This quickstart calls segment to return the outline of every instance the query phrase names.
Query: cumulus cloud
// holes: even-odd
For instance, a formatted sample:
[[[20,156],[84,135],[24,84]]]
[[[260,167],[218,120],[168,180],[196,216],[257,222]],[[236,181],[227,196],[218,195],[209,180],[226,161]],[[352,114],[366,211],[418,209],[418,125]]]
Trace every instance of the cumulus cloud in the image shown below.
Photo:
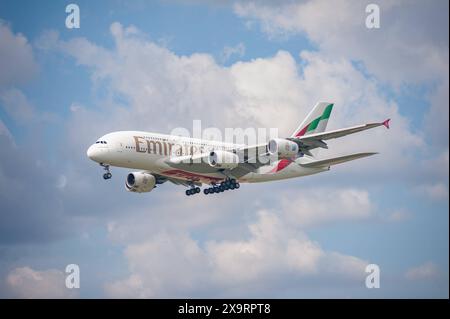
[[[65,274],[61,271],[54,269],[50,269],[41,271],[35,270],[29,267],[19,267],[10,271],[6,278],[7,289],[9,290],[11,297],[18,298],[35,299],[46,298],[75,298],[78,294],[75,290],[66,288],[65,283]]]
[[[234,4],[234,11],[243,18],[252,21],[258,21],[265,32],[271,37],[302,35],[319,47],[319,55],[335,62],[344,59],[355,64],[361,64],[364,71],[370,76],[374,76],[378,83],[386,83],[395,90],[402,88],[404,92],[411,92],[416,85],[425,83],[431,87],[428,101],[430,106],[426,112],[424,132],[426,136],[426,141],[433,144],[428,149],[448,147],[449,108],[448,85],[449,54],[448,45],[448,2],[434,1],[430,3],[421,1],[378,1],[381,19],[381,29],[366,29],[365,24],[367,3],[353,0],[342,0],[331,3],[324,0],[307,0],[305,1],[286,1],[279,3],[272,2],[238,1]],[[350,92],[340,89],[343,94],[350,96],[359,91],[353,82],[344,81],[342,86],[349,84],[355,89]],[[325,81],[316,86],[322,88]],[[399,123],[395,117],[393,123],[404,125]],[[348,97],[344,102],[348,105]],[[321,72],[316,73],[321,77]],[[352,110],[358,110],[352,106]]]
[[[270,2],[260,3],[252,1],[239,1],[234,4],[234,11],[242,18],[259,20],[263,30],[273,37],[281,35],[304,34],[313,42],[317,44],[323,52],[330,55],[363,61],[367,69],[381,80],[390,82],[396,85],[406,82],[436,79],[436,74],[441,75],[448,69],[448,3],[436,1],[432,5],[419,1],[378,1],[376,5],[380,6],[381,29],[369,29],[365,27],[366,14],[365,10],[367,3],[355,0],[344,0],[336,1],[332,4],[324,0],[309,0],[307,1],[287,1],[280,3]]]
[[[282,201],[283,210],[286,215],[287,219],[291,222],[304,227],[331,222],[340,221],[362,220],[370,217],[373,206],[370,200],[368,191],[356,189],[344,189],[322,188],[317,187],[311,190],[304,191],[301,196],[293,196],[285,197]]]
[[[146,241],[128,246],[125,253],[130,269],[130,277],[106,285],[105,289],[108,295],[114,297],[150,297],[223,296],[245,296],[254,293],[253,289],[257,286],[257,293],[270,288],[273,294],[282,294],[278,286],[289,275],[291,284],[300,285],[305,278],[311,279],[318,285],[325,287],[330,284],[336,284],[336,280],[341,280],[343,285],[354,286],[363,283],[364,271],[367,262],[355,257],[323,250],[318,243],[311,240],[302,232],[290,226],[274,212],[259,211],[257,220],[249,225],[247,239],[209,240],[202,245],[187,233],[170,233],[160,232],[151,236]]]
[[[244,56],[245,54],[245,45],[241,42],[235,46],[231,47],[232,46],[225,46],[222,52],[222,57],[221,55],[222,61],[222,62],[226,62],[233,56],[237,56],[237,58],[240,58]]]
[[[3,39],[0,43],[0,69],[2,70],[0,73],[0,88],[4,86],[8,86],[21,84],[29,80],[38,70],[38,66],[34,59],[32,48],[25,36],[19,33],[14,34],[9,26],[4,21],[0,20],[0,39]]]
[[[5,110],[15,121],[19,123],[23,123],[32,121],[35,115],[34,111],[32,106],[25,95],[19,90],[15,88],[6,90],[0,91],[0,102],[3,106]]]

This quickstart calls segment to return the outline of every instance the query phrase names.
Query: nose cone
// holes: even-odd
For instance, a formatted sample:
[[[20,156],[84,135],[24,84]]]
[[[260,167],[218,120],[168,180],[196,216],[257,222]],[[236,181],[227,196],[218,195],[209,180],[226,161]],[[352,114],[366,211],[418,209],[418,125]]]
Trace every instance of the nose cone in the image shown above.
[[[87,152],[87,156],[92,160],[94,160],[95,155],[96,151],[95,153],[95,149],[94,145],[92,145],[88,148]]]
[[[97,162],[101,162],[103,160],[102,157],[103,153],[104,155],[104,150],[94,144],[89,147],[87,151],[87,156],[92,160]]]

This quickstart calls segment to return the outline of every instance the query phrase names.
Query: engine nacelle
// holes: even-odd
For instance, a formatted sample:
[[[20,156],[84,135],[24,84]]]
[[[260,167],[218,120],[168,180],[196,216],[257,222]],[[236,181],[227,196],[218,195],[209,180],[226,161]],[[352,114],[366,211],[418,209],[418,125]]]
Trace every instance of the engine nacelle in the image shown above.
[[[156,177],[151,174],[143,172],[132,172],[127,175],[127,178],[125,184],[127,190],[131,192],[136,192],[140,193],[145,192],[149,192],[155,187],[156,183]]]
[[[211,151],[208,157],[208,163],[211,167],[218,168],[229,169],[233,169],[237,167],[239,163],[239,156],[233,153],[226,151],[218,150],[216,151]]]
[[[294,157],[298,154],[299,150],[298,144],[289,140],[276,138],[269,141],[268,146],[268,152],[272,155],[276,155],[280,158],[290,158]]]

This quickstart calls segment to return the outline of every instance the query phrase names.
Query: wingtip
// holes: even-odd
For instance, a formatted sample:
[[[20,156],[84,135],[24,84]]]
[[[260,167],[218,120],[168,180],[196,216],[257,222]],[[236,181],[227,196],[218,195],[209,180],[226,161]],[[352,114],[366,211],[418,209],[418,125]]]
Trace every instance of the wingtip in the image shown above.
[[[390,120],[392,119],[387,119],[381,123],[388,129],[390,128]]]

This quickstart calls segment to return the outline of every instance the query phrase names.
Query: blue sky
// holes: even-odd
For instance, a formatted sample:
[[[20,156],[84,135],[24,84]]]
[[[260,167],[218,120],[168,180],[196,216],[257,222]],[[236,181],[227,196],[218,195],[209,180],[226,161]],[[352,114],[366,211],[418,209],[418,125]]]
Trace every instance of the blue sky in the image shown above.
[[[240,1],[208,5],[200,1],[147,2],[101,1],[77,1],[81,12],[81,29],[66,29],[65,1],[0,1],[0,138],[3,150],[0,157],[1,217],[0,234],[0,297],[290,297],[448,297],[448,4],[444,1],[380,1],[382,28],[371,30],[364,28],[365,4],[359,1],[322,2],[313,0],[283,3]],[[113,169],[114,178],[106,184],[101,177],[101,169],[85,157],[86,148],[101,135],[111,131],[130,129],[167,132],[176,127],[192,127],[192,120],[201,119],[205,126],[230,127],[278,127],[283,135],[293,130],[317,100],[329,100],[336,103],[329,125],[331,129],[392,117],[392,130],[371,132],[332,143],[329,154],[371,150],[380,152],[378,157],[337,167],[324,174],[268,184],[246,185],[236,192],[217,197],[185,198],[183,188],[166,184],[143,196],[126,192],[121,184],[129,170]],[[62,288],[66,264],[77,263],[81,270],[81,288],[75,291]],[[364,265],[375,262],[381,269],[381,289],[366,289]],[[46,279],[36,283],[36,275]]]

